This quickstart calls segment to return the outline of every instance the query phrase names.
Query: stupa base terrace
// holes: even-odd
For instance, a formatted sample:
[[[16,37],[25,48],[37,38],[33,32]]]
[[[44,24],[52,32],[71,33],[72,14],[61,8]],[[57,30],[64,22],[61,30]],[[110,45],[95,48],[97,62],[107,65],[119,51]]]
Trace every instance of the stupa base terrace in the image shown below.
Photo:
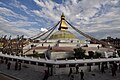
[[[104,56],[106,52],[106,57],[108,52],[108,55],[110,52],[112,56],[112,53],[113,55],[114,49],[102,47],[102,45],[100,44],[90,44],[89,42],[85,41],[81,41],[77,39],[71,40],[67,39],[69,40],[40,40],[40,41],[36,43],[34,42],[28,44],[30,45],[26,45],[23,49],[24,56],[25,55],[37,54],[35,53],[40,54],[45,56],[43,57],[47,57],[49,59],[60,59],[65,58],[63,59],[67,58],[74,57],[74,49],[77,48],[81,47],[82,49],[86,50],[86,53],[84,54],[88,55],[88,52],[91,51],[95,52],[98,51],[102,53],[103,53]],[[99,50],[98,48],[99,45]]]

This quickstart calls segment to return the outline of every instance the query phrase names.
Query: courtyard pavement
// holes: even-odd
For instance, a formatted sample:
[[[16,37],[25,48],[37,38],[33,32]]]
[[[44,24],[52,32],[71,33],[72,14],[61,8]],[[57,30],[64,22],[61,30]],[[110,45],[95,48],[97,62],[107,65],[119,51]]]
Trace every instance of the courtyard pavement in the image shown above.
[[[15,72],[14,67],[14,62],[12,62],[11,69],[9,70],[7,70],[7,68],[6,64],[0,64],[0,72],[4,73],[5,74],[13,77],[17,79],[18,80],[42,80],[44,76],[44,70],[48,69],[47,68],[39,66],[24,64],[21,65],[23,66],[22,69],[20,71],[16,70]],[[118,70],[117,72],[117,76],[113,77],[112,75],[111,77],[111,72],[109,69],[105,71],[107,72],[103,74],[99,71],[97,70],[96,70],[89,72],[84,71],[86,72],[84,72],[85,76],[84,75],[84,80],[120,80],[120,73]],[[54,74],[54,75],[49,77],[48,80],[70,80],[70,78],[68,76],[69,70],[68,72],[69,68],[65,68],[63,69],[57,69],[58,72],[56,72],[61,74]],[[75,78],[74,80],[80,80],[80,74],[74,74],[73,72],[73,74]],[[9,79],[1,79],[2,78],[1,76],[3,75],[0,75],[1,78],[0,79],[1,80],[11,80],[11,78]],[[13,78],[12,80],[14,80]]]
[[[0,73],[0,80],[17,80],[10,77]]]

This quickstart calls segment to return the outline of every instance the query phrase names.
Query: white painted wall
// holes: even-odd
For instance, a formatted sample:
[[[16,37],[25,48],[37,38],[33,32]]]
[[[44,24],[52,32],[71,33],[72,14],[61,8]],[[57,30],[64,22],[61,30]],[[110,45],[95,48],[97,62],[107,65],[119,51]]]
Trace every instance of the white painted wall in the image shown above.
[[[52,52],[51,55],[51,59],[55,59],[64,58],[72,57],[73,55],[73,53],[71,52]]]

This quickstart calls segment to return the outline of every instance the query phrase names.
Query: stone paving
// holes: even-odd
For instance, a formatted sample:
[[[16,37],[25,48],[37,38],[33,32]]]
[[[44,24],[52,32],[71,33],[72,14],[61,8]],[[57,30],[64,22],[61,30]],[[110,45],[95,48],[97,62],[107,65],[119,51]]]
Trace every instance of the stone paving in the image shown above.
[[[16,80],[14,79],[9,77],[2,74],[0,74],[0,80]]]
[[[6,64],[0,64],[0,71],[6,74],[17,78],[17,79],[24,80],[42,80],[44,76],[44,70],[48,69],[47,68],[33,65],[23,64],[21,65],[27,65],[21,68],[23,69],[19,71],[17,70],[16,72],[14,69],[14,62],[12,62],[11,69],[9,70],[7,70],[6,66],[7,68]],[[112,75],[111,77],[111,71],[109,70],[107,70],[105,74],[103,74],[99,71],[95,70],[96,71],[86,72],[85,71],[85,75],[84,80],[120,80],[120,73],[118,70],[117,72],[117,76],[113,77]],[[47,79],[50,80],[70,80],[68,76],[69,71],[68,71],[69,69],[66,70],[65,68],[63,69],[58,69],[56,70],[62,73],[60,74],[56,74],[53,76],[51,76]],[[80,80],[80,75],[78,74],[73,74],[75,78],[74,80]]]

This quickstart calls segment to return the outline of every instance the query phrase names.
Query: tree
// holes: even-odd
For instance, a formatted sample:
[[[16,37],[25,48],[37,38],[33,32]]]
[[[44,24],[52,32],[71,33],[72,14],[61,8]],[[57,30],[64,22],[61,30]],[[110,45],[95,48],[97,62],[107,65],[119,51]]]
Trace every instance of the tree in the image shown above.
[[[85,50],[80,47],[81,48],[76,48],[74,49],[75,53],[75,57],[78,58],[82,59],[85,58]]]
[[[101,53],[97,52],[95,52],[95,58],[98,58],[102,56]]]
[[[88,51],[89,57],[89,58],[93,58],[94,56],[94,52],[92,51]]]

